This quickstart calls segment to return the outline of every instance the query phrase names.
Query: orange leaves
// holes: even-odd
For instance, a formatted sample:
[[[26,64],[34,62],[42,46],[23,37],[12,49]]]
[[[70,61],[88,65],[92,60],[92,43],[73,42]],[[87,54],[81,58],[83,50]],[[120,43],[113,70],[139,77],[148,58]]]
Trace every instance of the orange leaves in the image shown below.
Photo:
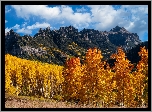
[[[115,65],[112,69],[105,61],[100,61],[103,57],[100,50],[96,48],[92,49],[88,49],[86,53],[86,59],[84,64],[80,64],[80,59],[74,57],[66,60],[66,66],[64,67],[49,64],[45,63],[34,62],[27,60],[17,58],[8,54],[5,57],[5,87],[6,90],[14,91],[14,93],[19,90],[17,87],[12,87],[12,83],[17,82],[18,87],[25,87],[21,89],[23,93],[28,94],[31,90],[36,96],[37,94],[48,97],[53,96],[52,92],[57,95],[61,96],[66,100],[78,100],[82,103],[96,102],[103,101],[107,105],[113,104],[117,101],[124,104],[124,105],[129,107],[131,106],[136,107],[144,96],[144,102],[148,101],[148,91],[147,93],[148,85],[148,51],[143,47],[139,53],[141,59],[135,68],[137,68],[133,73],[133,64],[126,58],[125,54],[121,48],[118,49],[116,54],[111,55],[111,58],[116,59]],[[146,94],[147,96],[142,95]]]
[[[116,59],[117,62],[121,62],[125,60],[125,56],[126,57],[124,52],[123,51],[120,47],[118,47],[117,52],[117,54],[112,54],[111,57],[112,59]]]
[[[124,96],[125,97],[126,97],[124,91],[126,87],[127,89],[127,84],[124,83],[128,83],[130,79],[129,74],[131,71],[132,70],[128,70],[129,66],[131,65],[127,59],[125,59],[125,54],[121,48],[119,47],[118,46],[117,53],[118,54],[113,54],[111,57],[111,58],[116,59],[115,66],[112,68],[115,70],[116,76],[115,75],[117,90],[118,90],[118,94],[117,99],[119,103],[122,103],[122,101],[124,101]],[[123,103],[124,104],[124,102]]]
[[[117,98],[118,101],[120,101],[119,103],[123,101],[124,104],[128,106],[132,105],[133,107],[132,103],[128,103],[131,102],[135,102],[133,103],[138,104],[138,102],[140,102],[143,89],[143,82],[145,78],[143,74],[147,72],[143,72],[144,70],[148,72],[148,69],[146,69],[146,67],[148,68],[148,52],[145,48],[144,46],[139,53],[139,56],[141,56],[141,60],[137,65],[137,70],[133,72],[132,73],[133,66],[128,59],[127,60],[125,54],[121,48],[118,48],[117,53],[112,55],[111,58],[116,59],[115,66],[113,68],[116,74],[115,78],[119,96]],[[138,94],[139,92],[138,97],[141,97],[136,101],[134,101],[137,92]],[[136,106],[138,105],[133,105]]]
[[[148,50],[145,49],[145,47],[141,47],[140,49],[140,53],[139,51],[138,53],[141,58],[141,59],[137,65],[137,70],[138,71],[134,72],[135,80],[136,81],[134,81],[136,85],[135,84],[136,89],[135,90],[138,95],[137,101],[139,102],[138,105],[141,105],[141,97],[144,97],[144,100],[147,104],[148,102],[147,103],[148,99],[148,93],[147,89],[148,91],[148,86],[145,85],[148,85]]]
[[[134,81],[142,78],[140,77],[139,76],[136,80],[133,72],[133,75],[131,72],[133,68],[133,63],[132,65],[128,59],[127,60],[125,54],[121,48],[118,48],[118,49],[117,53],[112,55],[111,58],[116,59],[115,65],[112,69],[116,72],[112,72],[112,70],[109,66],[109,65],[104,62],[101,61],[102,58],[101,51],[95,48],[93,49],[89,49],[86,53],[86,57],[85,64],[81,65],[80,60],[79,58],[72,58],[66,61],[67,66],[65,69],[64,76],[65,80],[63,93],[66,97],[64,98],[68,99],[72,98],[73,99],[79,99],[81,103],[85,103],[97,101],[102,100],[108,105],[117,101],[124,104],[128,106],[132,105],[133,104],[128,102],[136,102],[134,101],[135,95],[135,88],[137,87],[133,86],[138,83]],[[106,68],[103,67],[106,66]]]
[[[143,59],[148,59],[148,50],[145,49],[145,46],[140,48],[140,52],[138,53],[140,57],[141,55],[141,61],[143,61]]]
[[[69,68],[72,67],[80,66],[81,65],[80,62],[80,58],[71,58],[67,60],[66,63],[66,64]]]
[[[81,77],[82,73],[81,74],[82,69],[81,65],[80,60],[79,58],[71,58],[67,60],[66,61],[66,66],[63,71],[64,82],[63,83],[63,89],[62,93],[65,99],[67,100],[72,98],[73,99],[77,99],[78,95],[78,90],[79,92],[82,87],[81,81]]]
[[[104,57],[101,55],[101,51],[99,49],[95,48],[93,49],[89,49],[86,54],[86,62],[88,65],[88,66],[92,67],[90,66],[95,67],[97,66],[95,65],[97,65],[102,61],[100,60]]]
[[[66,70],[70,72],[68,73],[72,73],[72,75],[75,71],[78,65],[79,67],[81,65],[80,60],[80,58],[71,58],[67,60],[66,61],[66,65],[68,69]]]
[[[144,68],[148,69],[148,50],[145,49],[145,47],[141,47],[140,50],[140,52],[138,53],[141,58],[141,62],[140,60],[139,63],[138,62],[137,67],[138,71],[142,71]]]
[[[77,58],[72,58],[66,61],[66,65],[67,65],[64,72],[65,75],[64,76],[65,80],[64,85],[63,95],[64,95],[66,99],[71,99],[69,98],[75,99],[79,99],[81,103],[95,102],[100,100],[102,95],[107,101],[106,96],[107,98],[111,91],[110,83],[113,76],[113,73],[111,77],[111,71],[109,65],[107,65],[107,72],[104,68],[105,62],[101,62],[102,57],[101,52],[99,49],[93,48],[95,49],[89,49],[86,53],[86,57],[85,64],[81,65],[80,60]]]

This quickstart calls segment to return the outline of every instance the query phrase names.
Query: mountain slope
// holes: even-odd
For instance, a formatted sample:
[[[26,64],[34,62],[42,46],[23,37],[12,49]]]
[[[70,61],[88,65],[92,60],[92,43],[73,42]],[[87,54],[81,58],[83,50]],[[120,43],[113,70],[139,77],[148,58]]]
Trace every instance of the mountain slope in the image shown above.
[[[137,53],[140,51],[140,47],[144,47],[144,45],[147,50],[148,48],[148,41],[144,41],[146,42],[142,42],[142,43],[137,45],[126,53],[127,58],[133,63],[135,63],[139,62],[140,58],[139,54]]]
[[[111,54],[115,53],[117,48],[121,46],[125,51],[127,51],[139,44],[141,44],[141,40],[139,40],[139,38],[137,34],[131,33],[122,27],[117,26],[109,31],[109,32],[104,31],[100,31],[92,29],[84,29],[78,33],[78,29],[77,29],[72,26],[67,26],[69,27],[62,27],[61,26],[59,30],[52,30],[48,27],[45,29],[39,29],[38,33],[37,33],[32,37],[28,35],[21,36],[13,31],[14,30],[11,30],[6,34],[5,39],[5,53],[10,53],[8,54],[14,55],[21,58],[24,58],[32,60],[38,60],[44,62],[52,63],[62,65],[65,63],[66,58],[73,57],[71,56],[80,57],[81,61],[83,62],[85,54],[88,48],[92,48],[95,47],[99,48],[102,52],[103,57],[104,55],[104,60],[108,60]]]

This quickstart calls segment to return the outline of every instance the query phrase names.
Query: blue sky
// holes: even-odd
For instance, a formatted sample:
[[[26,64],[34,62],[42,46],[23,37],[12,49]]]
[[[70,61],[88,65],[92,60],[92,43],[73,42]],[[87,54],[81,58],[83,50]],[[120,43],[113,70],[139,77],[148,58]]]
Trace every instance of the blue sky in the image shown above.
[[[145,41],[149,40],[148,39],[148,6],[146,5],[9,5],[5,6],[5,33],[12,29],[16,32],[22,35],[28,34],[32,36],[36,33],[38,32],[39,28],[45,29],[46,27],[50,26],[51,30],[58,29],[62,26],[68,26],[72,25],[80,31],[84,28],[89,29],[95,29],[101,31],[108,31],[118,25],[118,26],[126,28],[129,31],[133,33],[137,33],[139,36],[140,40]]]

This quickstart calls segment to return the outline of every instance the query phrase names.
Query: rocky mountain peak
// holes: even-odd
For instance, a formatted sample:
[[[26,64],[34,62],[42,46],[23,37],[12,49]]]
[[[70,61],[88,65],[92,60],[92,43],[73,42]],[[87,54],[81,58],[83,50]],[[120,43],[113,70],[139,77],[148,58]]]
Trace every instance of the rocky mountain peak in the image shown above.
[[[116,27],[110,30],[110,31],[115,32],[128,32],[124,27],[116,26]]]
[[[128,50],[133,48],[133,46],[134,48],[136,44],[137,45],[141,43],[141,40],[139,40],[139,36],[135,33],[132,33],[128,31],[123,27],[116,26],[115,28],[111,29],[109,35],[108,34],[109,39],[114,45],[119,46],[121,46],[125,49],[123,50]]]
[[[7,37],[7,39],[11,38],[15,38],[20,35],[18,34],[17,33],[13,31],[13,29],[10,30],[10,31],[5,34],[5,40]]]
[[[87,49],[96,47],[103,51],[103,56],[107,59],[109,58],[111,54],[115,53],[116,49],[118,46],[122,46],[125,50],[129,50],[136,45],[137,45],[142,42],[139,40],[139,36],[135,33],[131,33],[126,30],[125,28],[117,26],[109,31],[100,31],[93,29],[85,29],[85,28],[79,32],[78,33],[78,29],[77,29],[70,25],[70,26],[65,27],[61,27],[57,30],[50,30],[50,26],[45,29],[40,28],[36,34],[32,37],[27,35],[21,36],[20,36],[12,30],[6,33],[5,38],[5,49],[6,53],[7,53],[22,57],[27,57],[32,58],[31,54],[32,55],[35,55],[37,59],[42,60],[46,62],[50,62],[51,59],[53,63],[59,64],[64,63],[64,60],[62,56],[64,54],[68,56],[78,56],[78,54],[81,54],[80,58],[84,56]]]

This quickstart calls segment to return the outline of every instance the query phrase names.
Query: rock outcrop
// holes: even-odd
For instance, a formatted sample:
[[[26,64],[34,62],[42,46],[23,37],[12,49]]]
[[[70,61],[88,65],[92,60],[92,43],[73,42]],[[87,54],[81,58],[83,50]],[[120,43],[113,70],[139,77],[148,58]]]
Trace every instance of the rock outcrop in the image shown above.
[[[5,34],[5,53],[7,53],[20,57],[28,59],[32,59],[50,63],[53,63],[63,65],[65,62],[66,58],[73,56],[80,57],[83,61],[83,58],[88,48],[96,47],[100,49],[102,52],[103,57],[104,55],[104,60],[108,60],[111,54],[115,53],[118,46],[123,48],[126,52],[131,49],[135,47],[137,45],[141,44],[141,41],[136,33],[132,33],[128,32],[125,28],[117,26],[109,31],[100,31],[92,29],[84,29],[78,33],[78,29],[77,29],[72,26],[67,26],[69,27],[62,27],[61,26],[59,30],[51,30],[49,26],[45,29],[40,28],[38,32],[32,37],[29,35],[20,36],[20,35],[11,30]]]

